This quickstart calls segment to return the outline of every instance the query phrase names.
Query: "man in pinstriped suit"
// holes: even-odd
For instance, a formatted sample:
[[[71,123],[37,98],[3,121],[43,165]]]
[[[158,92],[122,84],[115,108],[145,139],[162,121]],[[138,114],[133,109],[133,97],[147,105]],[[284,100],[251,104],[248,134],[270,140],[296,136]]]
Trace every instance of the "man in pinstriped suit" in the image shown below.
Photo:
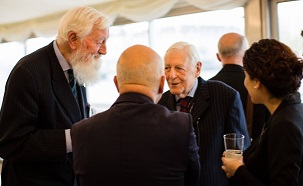
[[[100,12],[89,7],[76,7],[67,12],[61,21],[57,39],[48,45],[22,58],[13,69],[7,81],[0,117],[0,156],[4,159],[1,176],[2,186],[49,186],[70,186],[74,185],[74,176],[72,163],[72,153],[69,129],[75,123],[88,116],[89,106],[86,99],[86,90],[82,83],[92,82],[98,75],[99,67],[101,62],[100,57],[106,54],[106,41],[108,37],[108,31],[109,23],[104,15]],[[77,96],[74,96],[69,85],[69,78],[66,71],[72,68],[77,82],[76,88]]]
[[[202,65],[200,61],[199,54],[194,46],[185,42],[177,42],[170,47],[167,51],[164,58],[165,64],[165,73],[167,82],[170,90],[164,93],[158,103],[165,106],[171,110],[180,110],[178,99],[188,96],[192,97],[186,112],[192,113],[193,119],[193,125],[197,139],[199,149],[201,169],[200,174],[200,186],[226,186],[229,184],[225,174],[221,167],[222,165],[221,158],[224,148],[223,135],[227,133],[239,133],[244,134],[245,138],[244,148],[247,148],[250,144],[249,136],[247,131],[244,113],[239,93],[235,90],[222,82],[216,81],[205,81],[200,77],[200,73]]]

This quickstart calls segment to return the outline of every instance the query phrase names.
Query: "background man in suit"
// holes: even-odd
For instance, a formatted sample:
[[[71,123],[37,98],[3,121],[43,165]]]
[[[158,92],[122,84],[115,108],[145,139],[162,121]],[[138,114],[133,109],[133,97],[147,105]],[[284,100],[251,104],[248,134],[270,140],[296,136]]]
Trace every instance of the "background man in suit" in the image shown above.
[[[171,110],[177,110],[181,109],[178,99],[188,97],[192,98],[186,111],[190,113],[193,117],[193,124],[197,138],[199,149],[201,167],[200,180],[199,186],[228,186],[228,181],[224,173],[221,169],[222,164],[221,159],[224,148],[223,135],[227,133],[240,133],[245,135],[245,149],[249,146],[250,142],[246,126],[244,113],[242,107],[239,93],[230,87],[223,83],[218,81],[205,81],[200,77],[200,73],[202,65],[196,48],[191,44],[184,42],[177,42],[170,47],[167,51],[164,58],[165,62],[165,73],[167,82],[170,90],[164,93],[158,103],[165,106]]]
[[[199,159],[198,150],[192,125],[192,118],[190,114],[170,111],[166,108],[160,105],[155,104],[163,92],[165,78],[164,73],[163,62],[160,56],[150,48],[140,45],[134,45],[123,52],[118,61],[117,66],[117,74],[114,78],[115,84],[120,95],[110,109],[85,120],[83,120],[73,126],[71,130],[71,135],[73,143],[73,151],[75,174],[80,185],[132,186],[134,185],[157,186],[196,185],[199,177]]]
[[[237,33],[228,33],[223,35],[220,39],[218,43],[218,53],[216,54],[218,59],[222,64],[222,69],[213,77],[209,80],[218,80],[223,82],[227,84],[238,91],[240,95],[245,115],[246,115],[246,121],[250,138],[254,139],[259,136],[262,130],[264,124],[270,116],[269,112],[265,106],[261,104],[253,104],[251,101],[246,88],[245,89],[244,82],[245,76],[243,68],[243,58],[245,51],[249,48],[248,42],[246,37],[241,35]]]
[[[67,12],[60,22],[57,39],[48,45],[22,58],[13,69],[7,81],[6,88],[1,111],[0,122],[0,156],[4,159],[1,178],[2,180],[2,186],[9,185],[28,185],[33,186],[40,185],[65,186],[74,185],[74,172],[73,174],[70,134],[69,128],[75,123],[88,116],[89,108],[86,97],[86,91],[83,84],[94,82],[97,78],[100,65],[100,57],[106,54],[106,41],[108,37],[108,31],[109,23],[104,15],[97,10],[87,7],[76,7]],[[69,69],[73,69],[74,75],[67,72]],[[74,76],[79,83],[75,82]],[[71,87],[75,90],[73,93]]]

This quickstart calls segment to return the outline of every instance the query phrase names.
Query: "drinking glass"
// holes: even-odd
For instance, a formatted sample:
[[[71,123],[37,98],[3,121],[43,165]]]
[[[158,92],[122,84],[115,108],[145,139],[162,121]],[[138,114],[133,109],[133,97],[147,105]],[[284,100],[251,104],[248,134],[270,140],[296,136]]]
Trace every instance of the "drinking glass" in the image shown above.
[[[224,144],[226,153],[225,152],[225,157],[231,160],[235,160],[240,158],[242,156],[244,143],[244,138],[245,136],[241,134],[231,133],[223,135],[224,140]]]

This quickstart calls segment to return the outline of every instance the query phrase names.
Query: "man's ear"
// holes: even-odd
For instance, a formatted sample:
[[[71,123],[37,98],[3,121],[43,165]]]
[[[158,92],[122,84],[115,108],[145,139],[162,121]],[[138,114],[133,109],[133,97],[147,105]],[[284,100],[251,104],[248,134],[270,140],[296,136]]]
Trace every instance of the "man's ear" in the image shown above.
[[[199,60],[196,65],[196,70],[195,77],[199,77],[201,72],[202,64],[201,60],[200,62]]]
[[[166,79],[164,74],[162,77],[161,75],[160,83],[158,91],[159,94],[162,94],[164,92],[164,88],[165,80]]]
[[[68,35],[68,42],[70,46],[70,48],[75,49],[76,47],[77,42],[76,44],[76,42],[78,38],[77,39],[77,34],[74,32],[69,32]]]
[[[118,76],[114,76],[114,79],[113,80],[117,90],[119,92],[118,84],[117,77]]]
[[[154,103],[158,103],[158,102],[162,96],[163,91],[164,93],[164,88],[165,80],[166,78],[165,75],[161,76],[160,83],[158,90],[158,96],[157,94],[155,99],[157,100],[154,100]]]
[[[216,53],[217,58],[221,63],[221,59],[218,53]]]

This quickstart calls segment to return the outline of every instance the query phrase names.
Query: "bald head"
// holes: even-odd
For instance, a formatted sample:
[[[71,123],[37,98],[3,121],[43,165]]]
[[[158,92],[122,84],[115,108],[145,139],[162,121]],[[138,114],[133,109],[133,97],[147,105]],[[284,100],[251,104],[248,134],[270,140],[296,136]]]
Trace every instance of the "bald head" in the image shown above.
[[[218,55],[219,60],[223,62],[223,64],[225,63],[229,64],[238,63],[240,62],[242,66],[242,59],[244,55],[245,52],[248,48],[248,42],[246,37],[237,33],[227,33],[221,37],[218,43]],[[228,61],[224,61],[227,60],[229,59],[227,58],[237,58],[239,59],[235,61],[234,60]],[[241,61],[238,60],[240,60],[241,58]]]
[[[140,45],[135,45],[126,49],[121,55],[118,61],[117,66],[117,87],[120,93],[131,91],[136,92],[142,89],[153,91],[158,93],[161,82],[162,76],[164,77],[164,64],[161,58],[155,51],[150,48],[146,46]]]

